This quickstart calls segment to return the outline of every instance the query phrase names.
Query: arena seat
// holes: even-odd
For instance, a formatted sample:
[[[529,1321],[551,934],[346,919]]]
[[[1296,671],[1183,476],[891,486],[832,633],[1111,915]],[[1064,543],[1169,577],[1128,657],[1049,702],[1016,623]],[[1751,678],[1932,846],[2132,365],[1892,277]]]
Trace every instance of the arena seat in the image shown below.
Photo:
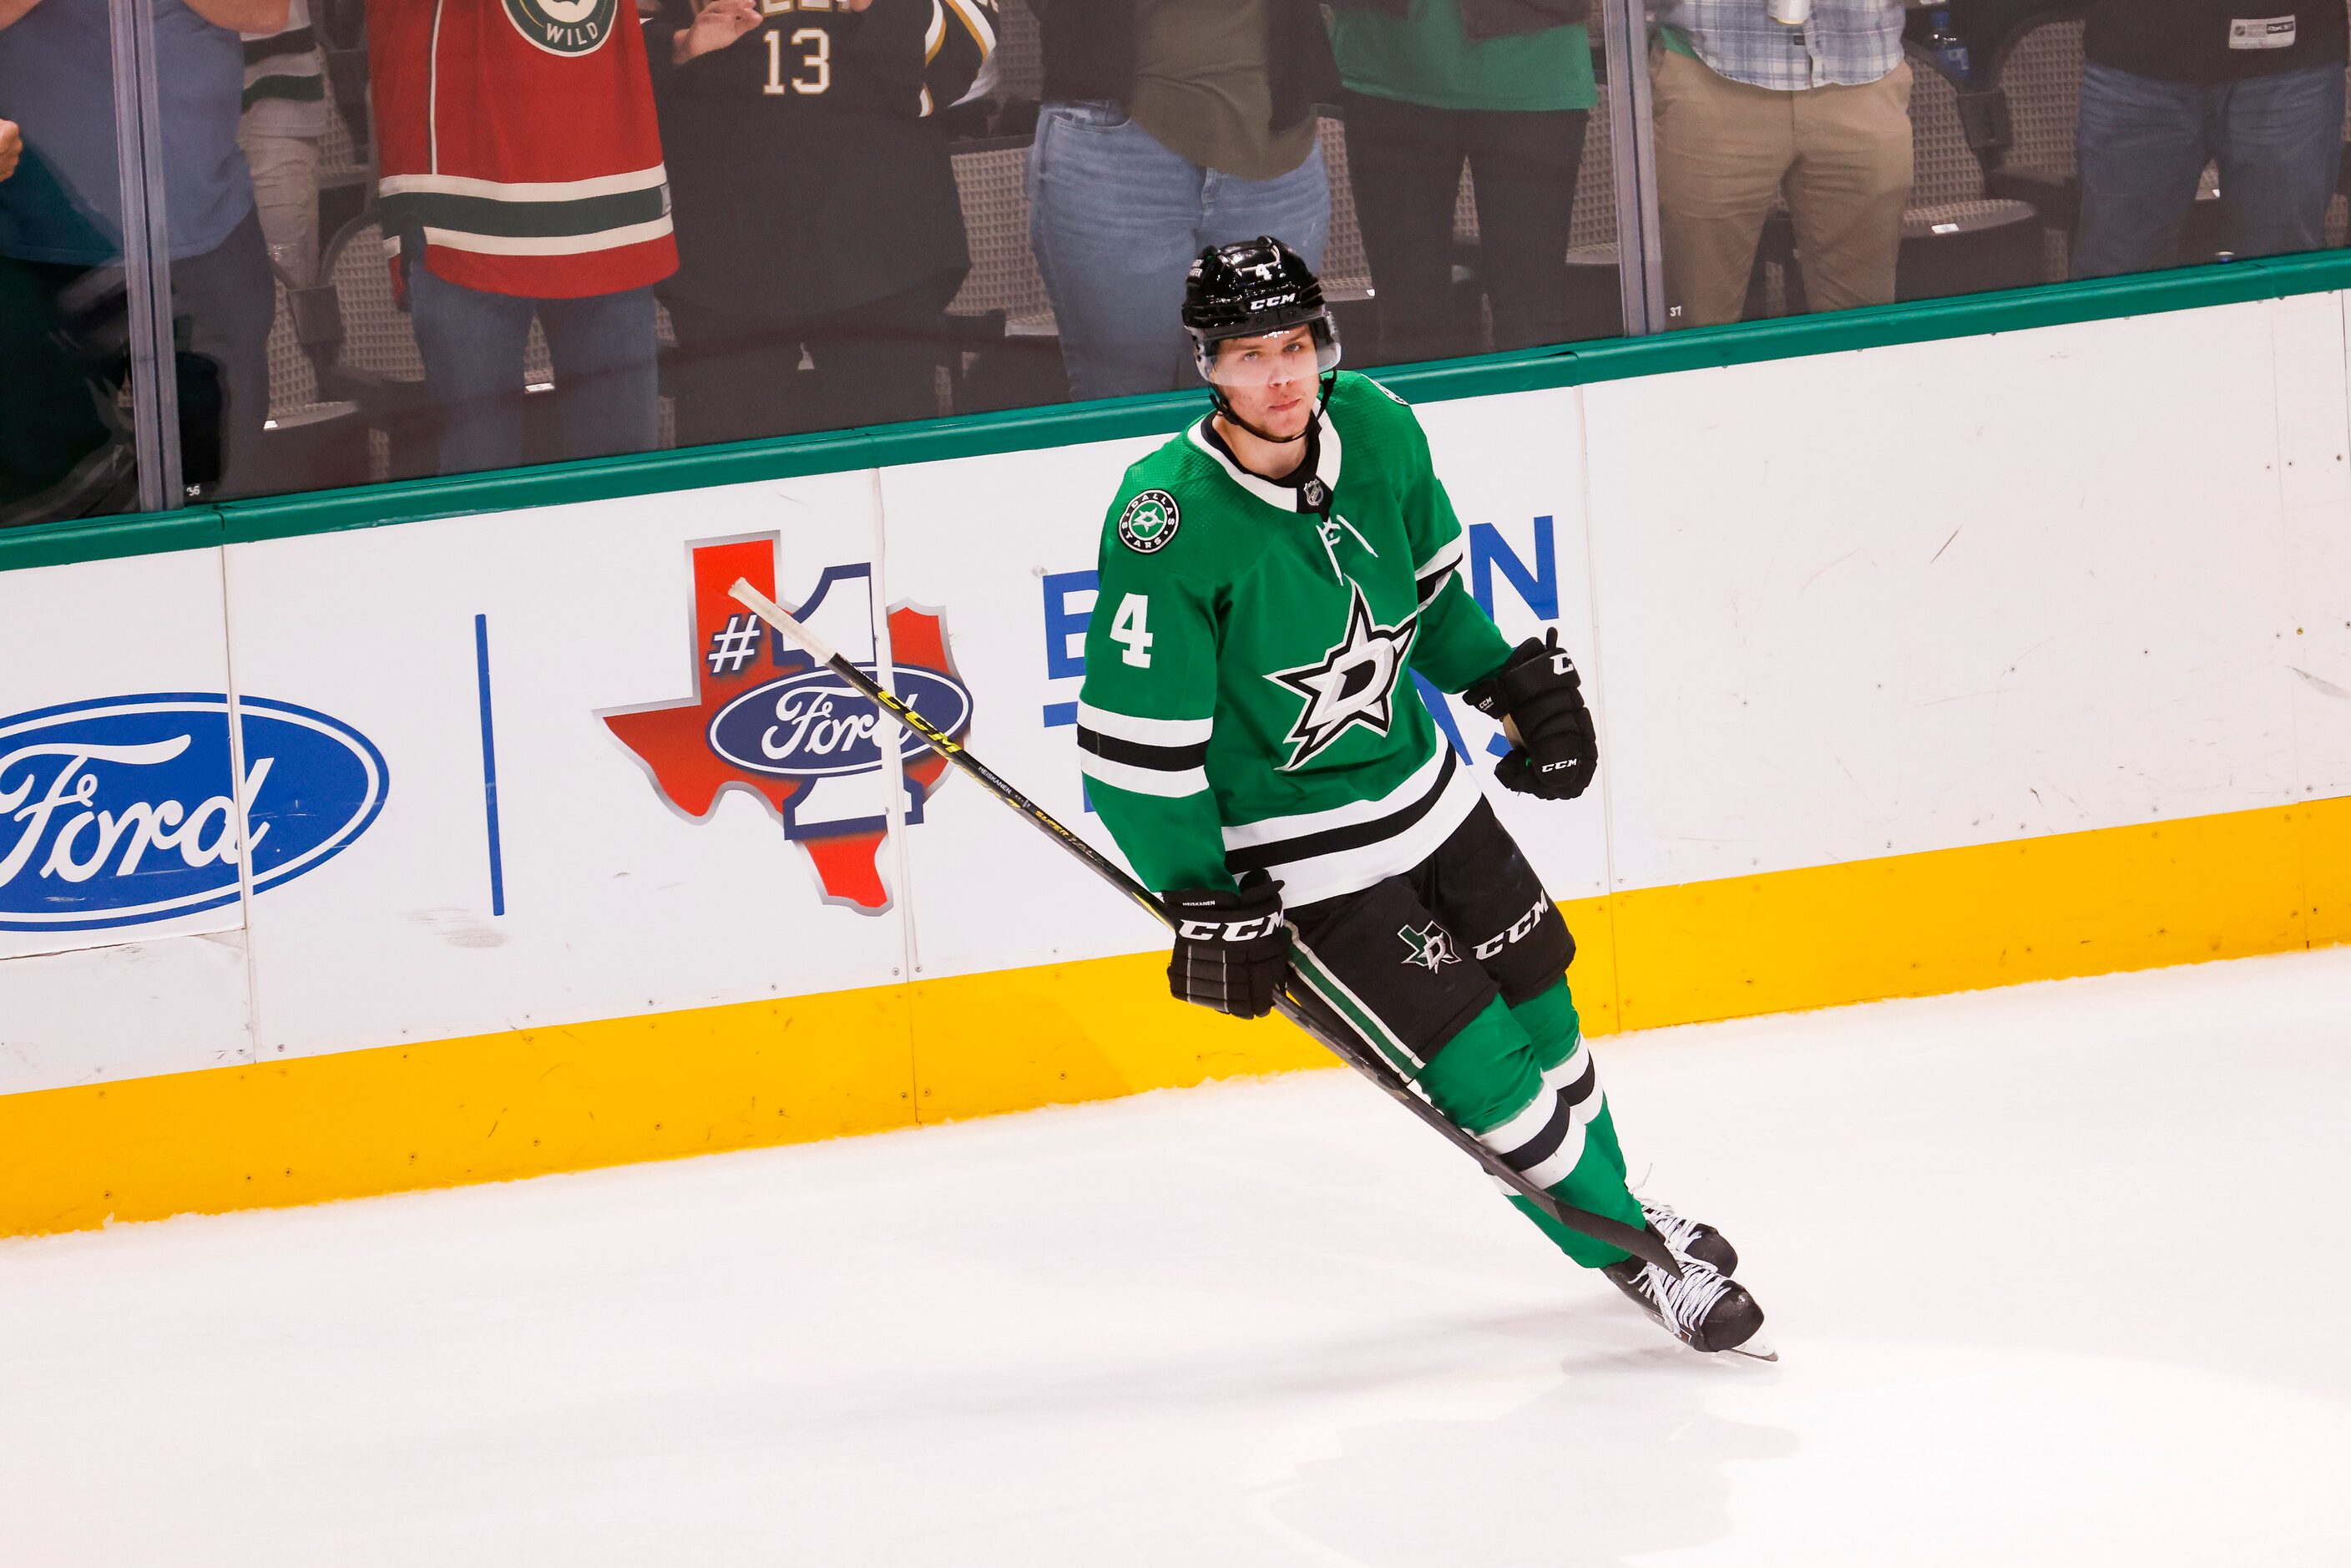
[[[1913,78],[1909,111],[1913,142],[1914,172],[1911,195],[1906,206],[1896,285],[1896,298],[1913,299],[2025,286],[2038,281],[2044,263],[2041,210],[2030,200],[1992,195],[1962,114],[1959,85],[1945,73],[1930,53],[1913,45],[1907,49]]]
[[[2076,146],[2080,84],[2084,67],[2085,9],[2077,6],[2051,12],[2022,26],[2004,42],[1993,60],[1991,80],[2008,103],[2009,144],[1985,180],[1991,197],[2028,201],[2040,211],[2043,221],[2044,275],[2060,281],[2069,273],[2070,241],[2080,213]]]
[[[1027,173],[1029,139],[961,143],[952,158],[972,267],[946,314],[950,335],[962,346],[948,369],[953,410],[967,412],[1067,399],[1066,382],[1060,380],[1059,330],[1031,245]]]
[[[378,481],[431,471],[431,463],[411,446],[436,413],[424,390],[423,365],[408,314],[396,302],[384,238],[376,212],[371,210],[352,220],[329,243],[320,269],[334,295],[340,331],[320,379],[329,396],[356,402],[370,432],[371,478]],[[551,390],[555,380],[543,332],[534,321],[525,351],[524,382],[528,391]]]

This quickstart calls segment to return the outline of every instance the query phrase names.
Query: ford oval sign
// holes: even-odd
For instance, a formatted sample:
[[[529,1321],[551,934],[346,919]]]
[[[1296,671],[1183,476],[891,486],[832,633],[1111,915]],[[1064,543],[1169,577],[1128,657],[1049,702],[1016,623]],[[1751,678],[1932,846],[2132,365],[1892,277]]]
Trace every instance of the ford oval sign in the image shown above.
[[[885,721],[877,706],[830,671],[820,668],[759,685],[726,703],[712,717],[708,732],[711,747],[726,761],[750,771],[783,777],[811,779],[872,771],[882,765],[882,750],[876,733]],[[901,664],[893,670],[893,686],[901,700],[945,733],[957,734],[971,715],[971,696],[958,682],[934,672]],[[913,731],[888,720],[898,737],[903,760],[926,756],[929,748]]]
[[[239,810],[245,816],[250,885],[256,893],[312,870],[360,837],[381,811],[389,776],[381,754],[362,735],[321,713],[265,698],[241,697],[243,777],[235,790],[227,698],[221,694],[154,694],[108,698],[0,717],[0,930],[65,931],[134,925],[225,905],[241,896]]]

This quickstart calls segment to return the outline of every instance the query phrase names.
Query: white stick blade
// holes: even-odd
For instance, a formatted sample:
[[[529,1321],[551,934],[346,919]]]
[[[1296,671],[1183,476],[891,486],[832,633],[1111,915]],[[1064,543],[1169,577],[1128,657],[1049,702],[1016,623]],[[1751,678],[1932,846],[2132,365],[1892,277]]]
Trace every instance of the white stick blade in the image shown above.
[[[812,654],[821,663],[830,663],[836,655],[833,650],[810,630],[755,589],[746,580],[738,578],[729,590],[729,596],[743,604],[756,615]]]

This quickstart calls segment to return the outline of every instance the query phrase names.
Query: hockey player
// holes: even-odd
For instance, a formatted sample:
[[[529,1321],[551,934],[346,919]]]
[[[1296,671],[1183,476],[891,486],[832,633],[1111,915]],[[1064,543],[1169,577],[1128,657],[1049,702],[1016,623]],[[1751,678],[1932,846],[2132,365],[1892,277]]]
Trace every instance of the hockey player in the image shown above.
[[[1596,767],[1596,736],[1572,659],[1552,639],[1510,646],[1458,580],[1464,538],[1414,413],[1373,380],[1336,371],[1340,347],[1315,275],[1287,245],[1264,237],[1204,251],[1191,270],[1182,315],[1215,403],[1198,423],[1129,469],[1106,519],[1077,722],[1091,800],[1140,878],[1165,896],[1179,929],[1168,972],[1174,995],[1241,1018],[1264,1016],[1280,986],[1306,988],[1380,1051],[1449,1118],[1549,1193],[1584,1210],[1657,1232],[1687,1260],[1682,1278],[1562,1227],[1522,1197],[1513,1199],[1574,1261],[1598,1269],[1685,1343],[1705,1352],[1736,1349],[1757,1334],[1762,1312],[1731,1275],[1737,1254],[1715,1229],[1635,1198],[1564,974],[1574,946],[1562,915],[1416,695],[1412,671],[1504,723],[1515,747],[1495,768],[1506,789],[1559,801],[1582,794]]]

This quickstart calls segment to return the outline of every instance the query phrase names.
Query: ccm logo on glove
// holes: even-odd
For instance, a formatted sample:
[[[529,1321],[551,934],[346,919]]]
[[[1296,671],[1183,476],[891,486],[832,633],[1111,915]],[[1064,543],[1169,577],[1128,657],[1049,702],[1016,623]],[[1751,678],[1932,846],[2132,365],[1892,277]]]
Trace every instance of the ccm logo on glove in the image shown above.
[[[1508,789],[1544,799],[1573,800],[1587,789],[1597,762],[1596,729],[1581,693],[1580,677],[1569,654],[1560,647],[1555,626],[1546,641],[1528,640],[1518,646],[1498,671],[1468,687],[1463,697],[1483,714],[1501,721],[1514,747],[1495,767],[1496,778]]]
[[[1288,967],[1291,933],[1282,920],[1279,883],[1268,880],[1238,891],[1203,889],[1179,890],[1163,895],[1176,936],[1168,970],[1171,992],[1175,997],[1237,1017],[1258,1018],[1270,1011]]]
[[[1280,923],[1279,913],[1259,918],[1228,923],[1186,919],[1177,927],[1178,936],[1186,941],[1202,942],[1247,943],[1270,935]]]

